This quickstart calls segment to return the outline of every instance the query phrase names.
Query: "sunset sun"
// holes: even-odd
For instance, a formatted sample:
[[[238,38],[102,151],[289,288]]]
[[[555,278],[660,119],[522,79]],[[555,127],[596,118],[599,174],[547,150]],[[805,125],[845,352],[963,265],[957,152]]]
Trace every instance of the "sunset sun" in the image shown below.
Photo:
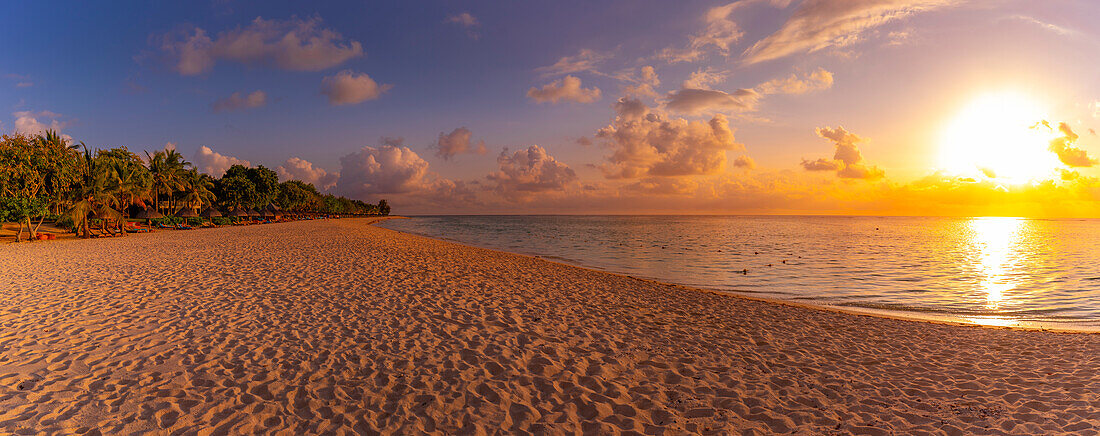
[[[978,179],[994,179],[1000,182],[1016,184],[1048,178],[1058,165],[1057,157],[1047,149],[1049,142],[1054,136],[1049,128],[1038,123],[1048,118],[1043,104],[1024,95],[1012,92],[1000,92],[983,95],[974,99],[960,109],[945,127],[940,140],[940,168],[951,174]]]

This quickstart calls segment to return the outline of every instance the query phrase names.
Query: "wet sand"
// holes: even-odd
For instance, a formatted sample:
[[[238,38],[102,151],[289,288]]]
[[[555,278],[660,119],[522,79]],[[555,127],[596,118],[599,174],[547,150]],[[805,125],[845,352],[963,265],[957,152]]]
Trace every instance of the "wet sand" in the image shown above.
[[[0,433],[219,434],[266,432],[289,434],[649,433],[954,434],[1096,434],[1100,423],[1100,335],[963,327],[847,314],[750,300],[593,271],[526,257],[439,241],[374,227],[365,218],[156,233],[109,239],[6,244],[0,247]]]

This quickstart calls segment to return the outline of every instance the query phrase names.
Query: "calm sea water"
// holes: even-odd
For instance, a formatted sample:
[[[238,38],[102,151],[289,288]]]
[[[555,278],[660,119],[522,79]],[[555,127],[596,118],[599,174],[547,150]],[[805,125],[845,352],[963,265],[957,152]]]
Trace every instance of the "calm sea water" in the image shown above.
[[[686,285],[808,303],[936,319],[947,319],[994,325],[1033,325],[1088,329],[1100,329],[1100,220],[1042,220],[1003,218],[971,218],[760,216],[430,216],[384,222],[384,227],[477,246],[545,257],[581,266]]]

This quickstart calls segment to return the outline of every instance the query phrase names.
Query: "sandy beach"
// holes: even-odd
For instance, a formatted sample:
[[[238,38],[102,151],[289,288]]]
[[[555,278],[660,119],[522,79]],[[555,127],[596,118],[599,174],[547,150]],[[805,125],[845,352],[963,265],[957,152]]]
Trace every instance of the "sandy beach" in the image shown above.
[[[1096,434],[1100,424],[1100,335],[964,327],[862,316],[755,301],[577,268],[524,256],[462,246],[374,227],[369,219],[346,219],[156,233],[122,238],[0,245],[0,434],[234,434],[258,432],[286,434],[779,434]]]

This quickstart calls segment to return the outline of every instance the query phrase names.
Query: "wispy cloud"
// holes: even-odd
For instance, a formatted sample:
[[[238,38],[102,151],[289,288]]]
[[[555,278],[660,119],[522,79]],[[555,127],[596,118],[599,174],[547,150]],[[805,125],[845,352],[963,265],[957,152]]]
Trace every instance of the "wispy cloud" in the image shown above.
[[[813,52],[832,47],[844,47],[859,41],[864,32],[890,22],[915,14],[961,3],[966,0],[864,0],[860,1],[840,0],[808,0],[799,6],[778,31],[757,42],[744,52],[744,63],[751,64],[777,59],[799,53]]]

